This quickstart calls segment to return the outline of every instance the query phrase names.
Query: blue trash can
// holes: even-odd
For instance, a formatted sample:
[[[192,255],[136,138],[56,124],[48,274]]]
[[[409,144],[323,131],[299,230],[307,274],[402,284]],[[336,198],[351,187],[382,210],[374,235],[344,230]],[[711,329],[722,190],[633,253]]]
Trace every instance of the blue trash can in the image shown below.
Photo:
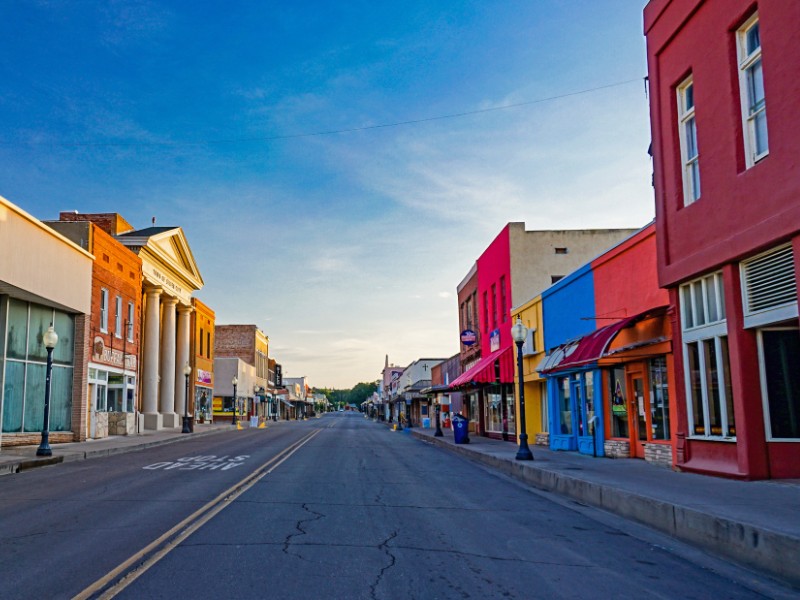
[[[459,414],[452,417],[452,425],[454,436],[454,440],[456,444],[465,444],[469,443],[468,428],[469,419]]]

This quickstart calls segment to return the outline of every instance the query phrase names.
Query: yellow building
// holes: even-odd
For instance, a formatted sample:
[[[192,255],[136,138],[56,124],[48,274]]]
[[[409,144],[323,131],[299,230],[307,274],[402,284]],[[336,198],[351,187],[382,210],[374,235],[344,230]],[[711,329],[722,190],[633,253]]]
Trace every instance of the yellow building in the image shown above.
[[[548,428],[547,390],[546,379],[540,376],[536,368],[545,356],[543,322],[542,299],[540,295],[511,310],[512,324],[519,317],[524,325],[528,328],[528,335],[522,348],[523,376],[524,386],[526,431],[529,437],[529,443],[547,446],[549,437]],[[515,369],[514,391],[516,407],[516,414],[520,415],[519,396],[519,378],[518,369]],[[517,438],[520,433],[518,424]],[[515,364],[516,362],[516,347],[515,349]]]
[[[193,307],[191,329],[192,327],[191,348],[192,365],[194,377],[190,381],[190,389],[189,394],[190,402],[189,409],[196,421],[205,422],[212,419],[212,403],[214,383],[213,363],[214,357],[215,312],[198,299],[193,297],[191,302]]]
[[[267,395],[269,387],[269,337],[259,329],[255,329],[255,353],[254,357],[256,370],[256,387],[254,400],[256,404],[255,411],[257,415],[266,419],[268,417],[269,405],[267,399]]]

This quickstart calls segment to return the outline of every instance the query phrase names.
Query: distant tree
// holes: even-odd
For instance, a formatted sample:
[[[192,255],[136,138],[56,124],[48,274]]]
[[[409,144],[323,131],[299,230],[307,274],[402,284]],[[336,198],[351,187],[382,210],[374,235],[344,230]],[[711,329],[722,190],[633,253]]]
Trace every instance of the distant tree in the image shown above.
[[[314,391],[322,393],[326,395],[331,404],[338,408],[350,404],[359,406],[377,390],[377,384],[374,382],[368,383],[362,382],[357,384],[353,388],[347,389],[315,388]]]

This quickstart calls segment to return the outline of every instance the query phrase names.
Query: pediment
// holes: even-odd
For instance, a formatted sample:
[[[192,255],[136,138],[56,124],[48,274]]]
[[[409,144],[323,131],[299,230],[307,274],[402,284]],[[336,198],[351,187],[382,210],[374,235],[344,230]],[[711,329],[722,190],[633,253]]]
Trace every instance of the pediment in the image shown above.
[[[170,267],[170,269],[191,283],[195,285],[195,289],[202,289],[203,281],[187,240],[181,228],[176,228],[151,236],[147,241],[146,247],[150,254],[156,257]]]

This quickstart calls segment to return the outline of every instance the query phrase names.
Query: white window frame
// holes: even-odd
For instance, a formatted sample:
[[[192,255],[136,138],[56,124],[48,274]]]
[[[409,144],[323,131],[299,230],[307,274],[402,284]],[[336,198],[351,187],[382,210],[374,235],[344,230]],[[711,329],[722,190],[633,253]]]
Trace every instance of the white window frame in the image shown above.
[[[757,338],[759,369],[759,376],[761,392],[765,431],[767,441],[794,443],[800,443],[800,438],[774,438],[771,429],[771,420],[767,384],[765,375],[766,371],[763,343],[763,331],[767,330],[772,331],[798,331],[798,327],[765,327],[757,330]]]
[[[762,54],[760,40],[758,48],[748,54],[747,49],[747,34],[760,23],[757,12],[737,31],[737,52],[739,67],[739,81],[745,151],[746,167],[750,168],[769,154],[768,129],[766,118],[766,103],[764,98],[760,106],[756,106],[755,110],[751,110],[751,103],[750,94],[752,69],[761,59]],[[762,152],[758,154],[756,139],[756,121],[763,114],[767,148]],[[762,63],[761,82],[763,88],[763,65]]]
[[[121,296],[117,295],[115,299],[115,330],[114,334],[116,338],[122,338],[122,308],[123,304]]]
[[[722,338],[728,337],[723,280],[721,271],[717,271],[687,282],[679,287],[679,295],[681,311],[684,376],[689,432],[689,437],[696,439],[710,439],[722,441],[736,441],[736,435],[729,435],[728,401],[725,380],[727,365],[722,363]],[[723,435],[710,435],[710,400],[711,396],[706,376],[705,352],[698,352],[698,371],[703,375],[700,379],[700,388],[704,422],[705,435],[695,434],[692,382],[692,374],[689,368],[689,345],[699,344],[702,351],[702,342],[713,340],[716,355],[721,363],[717,365],[717,388],[719,393],[720,411]],[[712,295],[708,293],[709,283],[714,286],[714,298],[716,313],[719,318],[715,321],[709,323],[709,306]],[[703,306],[698,307],[694,286],[701,286]],[[699,310],[703,315],[704,324],[696,325]],[[689,297],[691,305],[686,306],[686,289],[690,290]],[[687,328],[687,323],[693,324]]]
[[[753,328],[798,318],[798,303],[795,295],[792,301],[757,310],[751,309],[748,293],[748,279],[747,270],[749,265],[755,261],[788,249],[793,256],[791,243],[781,245],[744,260],[739,264],[740,272],[744,324],[744,328]]]
[[[108,323],[109,317],[108,313],[109,307],[109,291],[105,288],[101,288],[100,295],[100,328],[101,332],[106,333],[108,332]]]
[[[134,342],[134,331],[135,307],[133,302],[128,302],[127,321],[126,326],[127,342]]]
[[[701,197],[701,189],[699,167],[699,147],[697,135],[693,77],[689,76],[679,84],[676,90],[678,111],[678,121],[683,188],[684,206],[690,205]],[[692,127],[695,149],[695,153],[689,157],[688,137],[686,132],[688,127]],[[687,108],[686,105],[687,89],[692,88],[692,106]],[[695,180],[692,174],[697,170],[697,186],[695,186]]]
[[[708,273],[699,278],[688,282],[680,286],[679,294],[681,310],[682,328],[684,339],[691,336],[690,332],[694,330],[700,330],[716,324],[726,322],[723,279],[721,270],[713,273]],[[709,279],[713,279],[711,283],[714,287],[714,306],[718,318],[712,322],[710,315],[710,306]],[[697,307],[696,286],[700,286],[703,306]],[[685,290],[689,289],[689,305],[684,301],[686,297]],[[702,314],[702,323],[698,325],[698,318]]]

